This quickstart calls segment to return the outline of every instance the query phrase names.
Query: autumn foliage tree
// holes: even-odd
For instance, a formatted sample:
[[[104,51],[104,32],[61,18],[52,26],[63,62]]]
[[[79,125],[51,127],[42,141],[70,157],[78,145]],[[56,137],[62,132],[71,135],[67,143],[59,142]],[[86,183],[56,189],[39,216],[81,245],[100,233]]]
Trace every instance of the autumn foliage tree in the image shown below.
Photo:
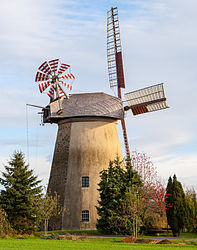
[[[157,174],[157,171],[149,157],[144,153],[140,153],[136,151],[133,151],[132,154],[131,159],[131,163],[133,167],[133,169],[137,171],[143,182],[143,183],[144,184],[137,188],[141,195],[141,199],[143,200],[143,212],[141,216],[141,217],[143,224],[146,228],[150,227],[161,226],[162,223],[165,222],[165,211],[166,207],[165,196],[166,191]]]

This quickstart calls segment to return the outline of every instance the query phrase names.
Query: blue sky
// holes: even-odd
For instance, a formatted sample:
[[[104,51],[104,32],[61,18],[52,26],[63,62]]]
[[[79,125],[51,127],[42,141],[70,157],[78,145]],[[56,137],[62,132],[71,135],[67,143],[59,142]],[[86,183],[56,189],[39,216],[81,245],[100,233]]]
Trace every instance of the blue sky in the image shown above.
[[[71,64],[72,70],[76,77],[73,87],[73,93],[102,91],[114,95],[109,86],[107,73],[106,50],[106,12],[112,7],[118,6],[126,83],[126,89],[124,93],[158,83],[164,82],[170,109],[134,117],[131,112],[126,114],[126,121],[130,145],[131,149],[136,149],[141,152],[146,152],[151,158],[158,170],[159,175],[165,179],[176,172],[179,179],[187,185],[197,185],[197,120],[196,115],[197,101],[196,97],[197,89],[196,83],[197,79],[196,67],[197,63],[197,0],[151,0],[87,1],[69,0],[10,0],[1,2],[0,15],[0,28],[1,32],[0,45],[1,60],[0,65],[0,80],[1,92],[0,105],[1,109],[0,124],[0,169],[3,170],[3,166],[13,151],[19,149],[29,156],[30,165],[44,182],[47,183],[53,153],[57,127],[49,124],[40,127],[40,118],[37,109],[29,108],[26,113],[26,102],[45,106],[49,103],[48,95],[40,94],[37,85],[34,81],[36,72],[39,65],[46,60],[60,58],[62,62]],[[28,118],[28,132],[29,150],[27,150],[27,116]],[[122,143],[122,134],[119,126],[120,139]]]

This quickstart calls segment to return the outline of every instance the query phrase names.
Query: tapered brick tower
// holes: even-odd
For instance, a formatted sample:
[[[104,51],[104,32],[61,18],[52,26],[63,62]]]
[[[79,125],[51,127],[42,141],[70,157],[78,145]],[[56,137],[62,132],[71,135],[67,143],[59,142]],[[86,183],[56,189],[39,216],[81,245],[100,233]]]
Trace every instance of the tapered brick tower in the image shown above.
[[[44,111],[44,122],[49,123],[58,123],[58,130],[52,165],[48,187],[52,192],[56,191],[61,196],[61,206],[67,210],[67,212],[57,217],[50,222],[51,229],[96,229],[97,215],[96,205],[99,198],[98,185],[100,178],[100,171],[109,167],[109,160],[114,160],[117,155],[123,159],[122,153],[117,131],[117,121],[123,118],[124,114],[122,103],[118,98],[102,93],[88,93],[86,94],[79,94],[71,95],[69,99],[61,99],[51,102]]]

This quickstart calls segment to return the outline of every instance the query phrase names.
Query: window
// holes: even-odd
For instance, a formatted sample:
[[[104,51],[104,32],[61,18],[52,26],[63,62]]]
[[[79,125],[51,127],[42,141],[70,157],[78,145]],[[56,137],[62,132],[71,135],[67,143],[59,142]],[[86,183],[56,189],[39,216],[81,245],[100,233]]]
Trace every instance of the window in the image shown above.
[[[89,177],[87,176],[83,177],[82,178],[82,187],[89,187]]]
[[[83,210],[82,213],[82,221],[85,222],[85,221],[88,222],[89,220],[89,210]]]

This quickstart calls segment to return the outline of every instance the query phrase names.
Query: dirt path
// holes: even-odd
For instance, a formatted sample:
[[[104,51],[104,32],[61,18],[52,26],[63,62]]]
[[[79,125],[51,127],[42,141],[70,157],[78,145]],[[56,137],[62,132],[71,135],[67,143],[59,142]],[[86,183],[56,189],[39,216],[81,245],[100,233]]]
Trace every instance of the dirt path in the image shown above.
[[[143,237],[137,237],[140,239],[153,239],[164,240],[162,239],[171,240],[178,240],[193,241],[197,241],[197,238],[193,238],[189,239],[190,238],[184,238],[168,237],[157,237],[159,236],[151,237],[147,236],[147,237],[145,236],[141,236]],[[104,235],[86,235],[87,238],[125,238],[128,236],[122,236],[106,235],[108,236]]]

